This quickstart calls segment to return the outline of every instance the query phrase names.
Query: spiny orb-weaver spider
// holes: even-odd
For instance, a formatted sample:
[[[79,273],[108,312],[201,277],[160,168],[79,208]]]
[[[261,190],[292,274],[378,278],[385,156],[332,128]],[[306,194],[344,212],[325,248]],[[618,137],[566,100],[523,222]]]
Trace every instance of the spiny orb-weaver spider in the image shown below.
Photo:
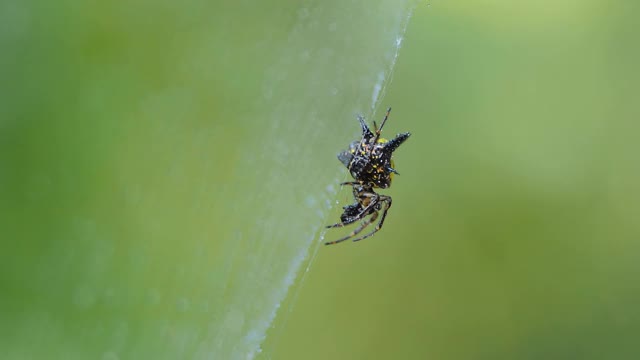
[[[341,183],[341,185],[352,185],[355,203],[343,207],[343,213],[340,218],[341,222],[326,227],[329,228],[342,227],[364,219],[360,226],[344,237],[324,244],[330,245],[339,243],[354,237],[377,219],[381,210],[382,215],[374,230],[367,234],[353,240],[358,241],[368,238],[381,229],[388,211],[392,204],[392,197],[376,193],[373,188],[387,188],[391,185],[393,174],[399,174],[394,168],[394,163],[392,157],[393,153],[411,134],[407,132],[399,134],[391,141],[380,137],[383,128],[389,116],[391,109],[389,107],[379,128],[374,121],[374,131],[372,132],[361,115],[357,116],[362,128],[362,138],[351,143],[348,149],[338,154],[338,158],[349,170],[355,181]]]

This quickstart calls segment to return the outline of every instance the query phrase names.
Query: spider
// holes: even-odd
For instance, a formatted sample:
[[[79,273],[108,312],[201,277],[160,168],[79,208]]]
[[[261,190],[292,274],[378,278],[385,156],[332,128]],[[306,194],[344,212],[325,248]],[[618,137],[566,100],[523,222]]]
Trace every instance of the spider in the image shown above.
[[[380,210],[382,215],[374,230],[367,234],[353,240],[358,241],[368,238],[381,229],[388,211],[393,201],[390,196],[378,194],[373,188],[388,188],[391,184],[393,174],[399,174],[394,168],[392,157],[393,152],[405,141],[409,138],[410,132],[398,134],[392,141],[380,137],[382,129],[388,118],[391,108],[388,109],[379,129],[374,121],[374,132],[369,128],[362,116],[357,116],[362,128],[362,139],[352,142],[348,149],[338,154],[338,158],[349,170],[355,181],[341,183],[341,186],[346,185],[352,186],[355,203],[343,207],[344,212],[341,216],[341,222],[326,227],[329,228],[342,227],[364,219],[360,226],[354,230],[348,235],[340,239],[325,243],[325,245],[330,245],[340,243],[357,235],[369,225],[377,220]]]

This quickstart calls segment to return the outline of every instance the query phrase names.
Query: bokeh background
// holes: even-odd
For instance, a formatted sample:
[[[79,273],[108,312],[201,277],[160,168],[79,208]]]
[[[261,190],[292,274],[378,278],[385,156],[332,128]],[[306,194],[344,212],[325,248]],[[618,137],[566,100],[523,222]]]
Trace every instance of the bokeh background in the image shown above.
[[[635,1],[390,1],[165,1],[57,2],[8,0],[0,3],[0,359],[634,359],[639,357],[640,311],[640,221],[640,167],[637,162],[640,61]],[[324,248],[320,242],[340,237],[346,230],[324,231],[322,226],[337,221],[341,206],[351,202],[350,191],[336,186],[349,176],[334,155],[359,135],[355,113],[380,120],[387,104],[394,107],[385,132],[412,131],[412,138],[395,153],[399,175],[386,193],[395,200],[382,232],[365,241]]]

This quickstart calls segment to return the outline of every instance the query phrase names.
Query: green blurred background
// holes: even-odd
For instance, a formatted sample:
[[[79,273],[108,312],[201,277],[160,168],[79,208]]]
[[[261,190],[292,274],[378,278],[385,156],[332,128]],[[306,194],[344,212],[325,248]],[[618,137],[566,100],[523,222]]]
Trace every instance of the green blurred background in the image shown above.
[[[640,49],[636,27],[637,2],[565,1],[353,1],[115,1],[100,3],[8,0],[0,6],[0,359],[591,359],[634,359],[640,357],[637,341],[640,330],[640,221],[640,167],[636,159]],[[350,191],[336,186],[348,176],[334,155],[358,135],[356,112],[380,120],[386,105],[394,106],[385,132],[412,131],[412,138],[396,152],[396,167],[401,174],[386,193],[395,199],[382,231],[369,240],[325,248],[320,242],[340,237],[346,230],[323,231],[322,226],[337,221],[341,206],[351,202]]]

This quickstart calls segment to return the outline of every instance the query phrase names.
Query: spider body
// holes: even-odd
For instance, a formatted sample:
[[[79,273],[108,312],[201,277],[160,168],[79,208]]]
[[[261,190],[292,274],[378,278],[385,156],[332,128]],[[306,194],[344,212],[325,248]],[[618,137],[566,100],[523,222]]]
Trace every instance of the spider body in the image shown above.
[[[379,129],[374,123],[374,132],[369,128],[362,116],[357,116],[362,128],[362,138],[351,143],[348,149],[339,153],[338,158],[349,170],[355,181],[347,182],[340,184],[352,186],[355,203],[344,207],[339,223],[327,226],[328,228],[341,227],[363,220],[360,226],[344,237],[335,241],[324,243],[327,245],[336,244],[354,237],[368,226],[376,221],[381,210],[383,215],[375,226],[374,230],[363,236],[352,241],[359,241],[371,236],[381,229],[388,211],[393,201],[390,196],[382,195],[375,192],[374,188],[389,188],[394,174],[398,174],[394,167],[392,156],[394,151],[405,141],[409,138],[410,133],[399,133],[392,141],[380,137],[381,131],[388,118],[391,109],[389,107]]]

